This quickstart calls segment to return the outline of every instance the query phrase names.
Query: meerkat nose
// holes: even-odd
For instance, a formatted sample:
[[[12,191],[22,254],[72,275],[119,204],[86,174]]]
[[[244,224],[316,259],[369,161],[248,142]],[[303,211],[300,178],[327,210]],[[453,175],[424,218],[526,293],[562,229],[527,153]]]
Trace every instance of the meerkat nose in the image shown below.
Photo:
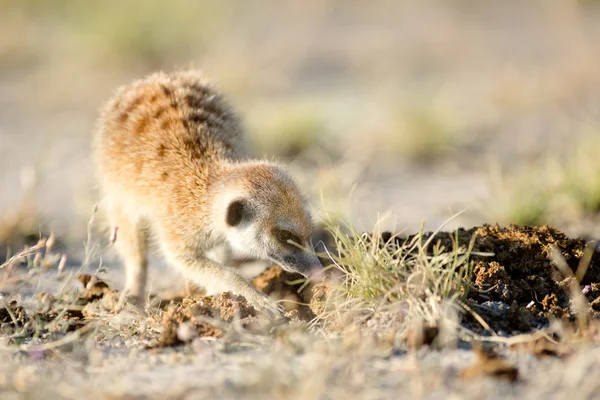
[[[315,259],[316,263],[314,264],[310,267],[307,275],[310,281],[318,283],[324,281],[325,271],[321,263],[318,258]]]

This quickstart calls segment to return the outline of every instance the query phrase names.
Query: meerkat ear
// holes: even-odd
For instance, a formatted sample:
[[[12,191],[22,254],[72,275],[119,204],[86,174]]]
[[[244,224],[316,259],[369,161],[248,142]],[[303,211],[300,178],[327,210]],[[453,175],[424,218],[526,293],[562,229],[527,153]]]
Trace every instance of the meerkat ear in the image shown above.
[[[251,215],[251,211],[248,204],[245,200],[239,199],[231,202],[227,209],[226,217],[226,221],[227,225],[232,227],[239,225],[243,221],[249,219]]]

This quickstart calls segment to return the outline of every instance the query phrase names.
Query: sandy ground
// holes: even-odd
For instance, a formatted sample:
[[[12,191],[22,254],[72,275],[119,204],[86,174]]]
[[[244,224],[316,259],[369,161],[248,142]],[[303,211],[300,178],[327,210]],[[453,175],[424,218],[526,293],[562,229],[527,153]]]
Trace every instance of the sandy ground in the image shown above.
[[[317,340],[300,353],[281,345],[222,348],[217,342],[197,342],[193,349],[132,352],[128,350],[92,348],[86,361],[81,362],[65,359],[58,368],[55,361],[33,361],[5,355],[0,370],[3,376],[0,389],[3,398],[133,398],[246,398],[368,398],[373,399],[414,398],[441,399],[449,398],[474,399],[536,398],[559,399],[568,397],[579,398],[595,398],[598,388],[597,380],[593,379],[599,372],[600,351],[597,347],[576,353],[566,359],[550,358],[537,358],[529,354],[510,354],[506,361],[511,365],[518,365],[519,377],[515,383],[502,378],[460,379],[461,372],[477,362],[473,352],[464,350],[424,351],[412,354],[379,356],[363,354],[356,350],[352,358],[338,349],[335,340],[327,344]],[[322,346],[331,347],[330,352],[323,353]]]

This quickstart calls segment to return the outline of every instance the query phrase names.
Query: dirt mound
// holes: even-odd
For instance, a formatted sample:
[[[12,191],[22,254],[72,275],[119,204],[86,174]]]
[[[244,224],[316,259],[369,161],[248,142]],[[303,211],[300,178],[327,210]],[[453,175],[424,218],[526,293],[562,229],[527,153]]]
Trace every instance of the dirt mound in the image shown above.
[[[173,346],[186,343],[197,337],[222,337],[224,333],[222,329],[217,327],[222,322],[230,322],[235,318],[239,318],[242,327],[247,328],[254,320],[258,313],[242,296],[237,296],[229,292],[216,296],[205,296],[197,298],[185,298],[180,302],[172,302],[168,307],[162,319],[163,330],[156,347],[162,347]]]
[[[162,333],[155,347],[176,346],[190,341],[197,337],[214,337],[219,338],[224,336],[224,323],[230,323],[234,318],[238,318],[241,327],[250,331],[264,329],[259,320],[262,315],[256,310],[241,296],[237,296],[229,292],[216,296],[184,297],[175,296],[168,304],[162,320]],[[287,311],[285,315],[288,318],[298,319],[306,321],[312,319],[314,315],[308,306],[312,296],[312,288],[310,284],[303,288],[304,280],[301,275],[283,271],[278,265],[267,269],[253,280],[253,285],[276,301],[280,301]]]
[[[162,318],[162,334],[154,347],[161,347],[174,346],[186,343],[198,337],[212,337],[219,338],[224,336],[224,330],[234,318],[239,319],[239,326],[249,331],[264,331],[270,324],[262,324],[260,318],[264,316],[252,307],[245,298],[228,292],[217,296],[208,296],[188,297],[176,295],[170,299],[161,300],[161,306],[167,309]],[[268,295],[275,301],[279,301],[287,310],[285,318],[278,322],[296,319],[306,321],[311,319],[315,316],[308,306],[312,296],[312,285],[304,285],[304,280],[301,275],[287,272],[276,266],[268,268],[252,280],[253,285]]]
[[[564,318],[572,320],[574,316],[570,309],[569,280],[557,269],[553,252],[558,250],[575,276],[586,249],[586,241],[579,239],[570,239],[563,233],[549,226],[531,227],[511,226],[507,227],[491,226],[481,226],[469,230],[461,229],[454,233],[439,233],[432,242],[432,246],[439,242],[448,250],[453,249],[455,239],[458,238],[458,245],[467,247],[473,238],[473,254],[471,259],[474,263],[471,289],[468,295],[469,304],[475,313],[479,314],[497,334],[526,332],[546,326],[551,318]],[[582,291],[591,306],[592,317],[597,317],[600,309],[600,254],[594,251],[585,274],[581,277]],[[482,329],[473,316],[468,314],[464,322],[468,327],[477,331]],[[476,253],[489,253],[492,255],[480,255]],[[426,234],[424,238],[429,238],[432,234]]]

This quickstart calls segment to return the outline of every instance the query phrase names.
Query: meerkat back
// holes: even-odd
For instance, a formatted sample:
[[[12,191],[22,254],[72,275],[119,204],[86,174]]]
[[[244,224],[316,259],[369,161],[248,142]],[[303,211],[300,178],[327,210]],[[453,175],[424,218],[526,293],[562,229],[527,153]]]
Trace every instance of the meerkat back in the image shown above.
[[[237,116],[207,80],[197,70],[169,74],[157,73],[120,89],[107,104],[100,117],[95,138],[94,150],[99,181],[102,189],[109,192],[113,190],[132,192],[133,196],[147,196],[149,202],[156,198],[151,192],[157,191],[162,192],[165,185],[190,176],[190,172],[208,172],[211,163],[218,163],[222,158],[237,159],[245,156],[245,146]]]

